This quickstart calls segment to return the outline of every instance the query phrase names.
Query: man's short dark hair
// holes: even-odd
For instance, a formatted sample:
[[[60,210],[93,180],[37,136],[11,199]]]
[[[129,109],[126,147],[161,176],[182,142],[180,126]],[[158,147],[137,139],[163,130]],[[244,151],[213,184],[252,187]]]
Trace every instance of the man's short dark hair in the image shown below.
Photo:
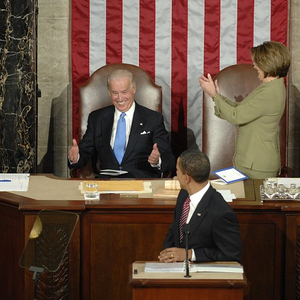
[[[208,180],[210,172],[210,163],[208,157],[203,152],[196,150],[186,150],[180,154],[179,166],[183,174],[186,174],[192,177],[194,181],[198,183],[202,183]]]

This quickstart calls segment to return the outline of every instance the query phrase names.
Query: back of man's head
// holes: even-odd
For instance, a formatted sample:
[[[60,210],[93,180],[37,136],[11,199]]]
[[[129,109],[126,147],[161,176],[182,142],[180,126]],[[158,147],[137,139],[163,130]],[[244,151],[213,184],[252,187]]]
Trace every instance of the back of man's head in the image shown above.
[[[180,158],[179,165],[182,172],[183,173],[189,175],[194,181],[198,183],[202,183],[208,180],[210,172],[210,163],[208,157],[202,152],[198,150],[186,150],[180,154]]]

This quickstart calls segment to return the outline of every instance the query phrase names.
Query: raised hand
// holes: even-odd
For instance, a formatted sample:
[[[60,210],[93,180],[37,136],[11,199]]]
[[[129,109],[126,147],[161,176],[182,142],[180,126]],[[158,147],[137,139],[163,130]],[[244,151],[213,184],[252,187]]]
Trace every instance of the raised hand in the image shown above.
[[[74,163],[77,163],[78,162],[79,148],[76,140],[74,139],[73,138],[72,145],[72,146],[69,151],[69,160]]]
[[[150,164],[157,165],[159,162],[160,155],[161,156],[157,146],[157,144],[156,142],[153,146],[152,152],[151,153],[149,157],[148,156],[148,161]]]
[[[206,77],[203,75],[199,77],[199,83],[203,90],[205,92],[211,97],[213,98],[216,94],[218,90],[218,86],[216,81],[215,83],[214,83],[212,78],[210,74],[209,73],[207,77]],[[215,84],[216,83],[216,86]]]

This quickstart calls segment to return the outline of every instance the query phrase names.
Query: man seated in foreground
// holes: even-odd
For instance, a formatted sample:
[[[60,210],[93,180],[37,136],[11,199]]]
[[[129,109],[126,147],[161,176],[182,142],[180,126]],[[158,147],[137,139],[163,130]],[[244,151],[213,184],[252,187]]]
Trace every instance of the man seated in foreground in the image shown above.
[[[240,262],[242,258],[242,242],[237,217],[231,208],[221,195],[212,187],[208,181],[210,170],[210,163],[208,157],[202,152],[195,150],[185,150],[179,157],[177,161],[177,175],[181,188],[177,200],[174,213],[174,218],[163,244],[164,249],[158,257],[161,262],[169,262],[184,261],[186,258],[186,243],[184,235],[184,230],[181,225],[188,224],[189,230],[188,240],[189,246],[188,255],[188,259],[195,262],[232,261],[236,261]]]
[[[82,139],[77,146],[76,139],[73,139],[73,145],[69,152],[69,167],[78,169],[86,165],[91,157],[95,154],[99,157],[101,170],[107,169],[119,170],[129,172],[118,177],[149,178],[160,177],[162,172],[171,171],[175,170],[175,158],[172,152],[167,131],[166,131],[162,114],[140,105],[134,101],[134,97],[136,90],[136,85],[132,73],[126,70],[120,69],[113,72],[107,79],[108,93],[111,99],[113,105],[96,110],[89,115],[87,129]]]

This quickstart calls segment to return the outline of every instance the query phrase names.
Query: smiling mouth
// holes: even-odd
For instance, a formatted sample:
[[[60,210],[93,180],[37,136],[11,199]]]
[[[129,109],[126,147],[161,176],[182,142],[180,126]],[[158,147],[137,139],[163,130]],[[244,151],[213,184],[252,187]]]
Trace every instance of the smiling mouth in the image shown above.
[[[124,101],[117,101],[116,103],[120,105],[127,103],[126,102],[126,100],[122,100]]]

